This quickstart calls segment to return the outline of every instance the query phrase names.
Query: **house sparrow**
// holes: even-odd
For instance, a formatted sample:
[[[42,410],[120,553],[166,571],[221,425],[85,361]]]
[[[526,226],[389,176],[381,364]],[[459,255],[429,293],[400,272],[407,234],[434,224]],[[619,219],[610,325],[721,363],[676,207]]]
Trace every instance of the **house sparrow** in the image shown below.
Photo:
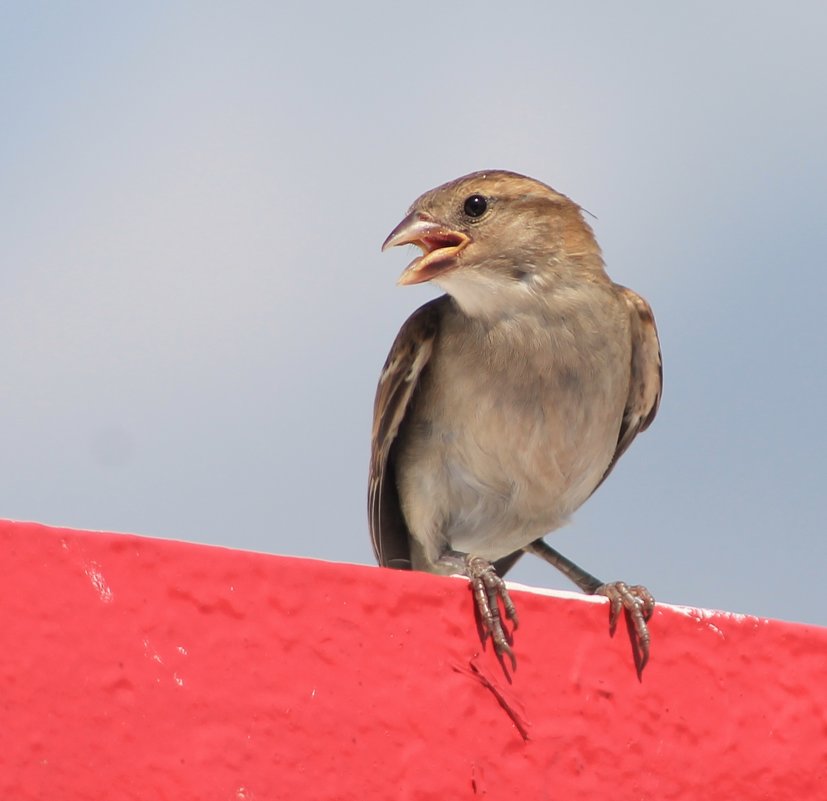
[[[524,552],[532,552],[557,566],[585,592],[609,596],[611,629],[625,607],[635,633],[635,658],[641,672],[650,653],[647,622],[655,603],[647,589],[618,582],[604,584],[549,547],[541,537],[563,525],[604,480],[635,437],[654,420],[661,393],[661,356],[653,315],[645,299],[607,277],[599,246],[578,205],[541,182],[507,171],[483,171],[467,175],[422,194],[381,247],[415,244],[423,251],[401,274],[400,285],[433,282],[448,293],[420,307],[403,325],[391,349],[378,383],[373,420],[368,507],[373,546],[380,565],[439,573],[461,573],[470,579],[485,637],[491,636],[498,654],[515,660],[498,605],[516,629],[519,620],[502,577]]]

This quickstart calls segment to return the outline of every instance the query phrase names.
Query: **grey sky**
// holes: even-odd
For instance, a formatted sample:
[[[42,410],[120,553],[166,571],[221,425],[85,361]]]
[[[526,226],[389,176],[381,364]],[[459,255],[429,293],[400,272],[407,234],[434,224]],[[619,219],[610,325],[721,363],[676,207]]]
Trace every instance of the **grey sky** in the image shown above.
[[[823,603],[815,602],[827,561],[823,483],[827,473],[825,316],[827,231],[827,54],[823,45],[827,8],[823,3],[487,3],[419,4],[179,3],[0,4],[0,363],[3,369],[0,516],[78,527],[127,531],[303,556],[373,563],[364,512],[371,407],[378,372],[400,323],[435,291],[394,285],[410,253],[379,253],[383,239],[420,192],[472,170],[499,166],[536,176],[591,210],[611,277],[643,294],[655,308],[664,351],[665,391],[660,414],[604,486],[551,543],[601,577],[646,583],[659,600],[827,624]],[[526,558],[512,578],[545,586],[570,587],[546,565]]]

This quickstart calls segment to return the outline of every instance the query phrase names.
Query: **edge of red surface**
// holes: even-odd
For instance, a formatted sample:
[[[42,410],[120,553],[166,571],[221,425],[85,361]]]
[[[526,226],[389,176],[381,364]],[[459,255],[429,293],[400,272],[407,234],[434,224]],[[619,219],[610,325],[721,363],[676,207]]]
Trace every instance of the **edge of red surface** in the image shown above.
[[[459,580],[138,537],[0,521],[5,577],[0,583],[3,641],[0,651],[3,721],[0,730],[0,795],[9,798],[214,798],[218,799],[533,798],[696,799],[700,798],[765,799],[817,797],[827,785],[827,629],[727,613],[658,604],[651,622],[652,656],[641,680],[637,679],[625,624],[610,638],[604,600],[513,589],[522,622],[513,642],[519,665],[514,673],[479,641],[468,584]]]

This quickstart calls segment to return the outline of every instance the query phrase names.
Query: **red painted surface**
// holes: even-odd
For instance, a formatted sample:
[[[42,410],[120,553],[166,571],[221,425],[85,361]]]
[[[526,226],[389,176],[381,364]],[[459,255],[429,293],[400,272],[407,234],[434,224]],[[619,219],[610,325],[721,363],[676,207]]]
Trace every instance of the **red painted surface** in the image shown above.
[[[488,647],[482,649],[472,621],[472,596],[461,580],[272,556],[123,535],[74,531],[0,521],[3,573],[0,589],[0,799],[218,799],[225,801],[280,799],[614,799],[827,799],[827,630],[753,618],[658,606],[652,621],[652,658],[639,683],[623,625],[609,638],[605,603],[514,591],[522,622],[514,643],[519,667],[510,680]]]

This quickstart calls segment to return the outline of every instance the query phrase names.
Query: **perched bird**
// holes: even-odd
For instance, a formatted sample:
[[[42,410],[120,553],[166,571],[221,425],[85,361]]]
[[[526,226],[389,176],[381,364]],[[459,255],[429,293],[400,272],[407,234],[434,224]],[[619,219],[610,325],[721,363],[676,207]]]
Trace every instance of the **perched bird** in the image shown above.
[[[374,406],[368,504],[369,522],[376,558],[383,566],[440,573],[460,573],[470,578],[485,636],[491,636],[498,654],[514,657],[498,606],[516,629],[518,618],[502,577],[525,551],[551,562],[588,593],[609,596],[611,629],[624,607],[635,632],[635,654],[639,672],[648,660],[649,636],[646,624],[655,602],[645,587],[599,581],[547,545],[541,537],[563,525],[600,485],[638,433],[652,422],[659,404],[662,378],[660,348],[652,312],[645,299],[608,278],[599,246],[578,205],[543,183],[509,171],[475,172],[422,194],[381,247],[415,244],[422,250],[398,279],[402,286],[431,281],[448,293],[420,307],[402,326],[381,373]]]

